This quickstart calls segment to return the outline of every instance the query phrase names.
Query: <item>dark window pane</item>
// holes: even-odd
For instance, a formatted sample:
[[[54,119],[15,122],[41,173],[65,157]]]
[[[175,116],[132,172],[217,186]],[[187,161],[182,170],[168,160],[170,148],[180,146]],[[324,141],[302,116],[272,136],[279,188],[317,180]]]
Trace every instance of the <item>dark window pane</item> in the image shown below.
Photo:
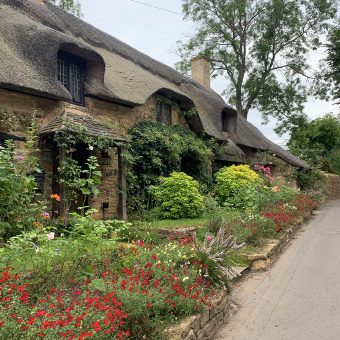
[[[161,101],[157,101],[156,104],[156,121],[162,123],[162,115],[163,111],[162,113],[163,103]]]
[[[222,112],[222,130],[223,132],[227,132],[227,114],[224,112]]]
[[[81,88],[80,73],[80,69],[77,65],[71,64],[71,92],[73,101],[80,103],[81,101]]]
[[[65,61],[60,59],[57,59],[57,73],[58,79],[67,89],[67,66]]]
[[[169,104],[165,104],[164,102],[164,124],[170,126],[171,124],[171,105]]]
[[[78,105],[84,105],[84,85],[86,73],[86,61],[82,59],[63,51],[59,51],[57,58],[57,69],[56,71],[58,80],[62,83],[69,92],[72,98],[71,103],[74,103]]]

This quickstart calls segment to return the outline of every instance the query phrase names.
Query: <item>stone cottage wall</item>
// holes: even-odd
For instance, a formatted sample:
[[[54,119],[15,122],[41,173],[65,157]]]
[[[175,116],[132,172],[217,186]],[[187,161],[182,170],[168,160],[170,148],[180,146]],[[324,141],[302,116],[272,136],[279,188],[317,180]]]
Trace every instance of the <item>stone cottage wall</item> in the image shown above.
[[[333,174],[326,174],[327,178],[326,186],[325,187],[327,194],[327,200],[331,200],[340,198],[340,176]]]
[[[274,154],[271,154],[263,152],[258,152],[251,148],[245,147],[241,147],[244,152],[246,156],[246,160],[247,164],[254,165],[256,164],[262,166],[266,167],[270,167],[271,171],[271,175],[275,181],[277,185],[283,184],[289,187],[293,188],[297,188],[296,180],[292,176],[293,172],[295,171],[295,167],[289,164]]]
[[[15,130],[6,129],[0,126],[0,132],[14,134],[19,137],[23,137],[27,135],[27,131],[34,111],[36,111],[36,121],[38,130],[48,122],[67,111],[91,116],[98,121],[111,127],[118,133],[123,135],[136,123],[142,121],[151,121],[156,122],[156,101],[160,96],[154,95],[147,99],[145,104],[133,108],[128,106],[103,100],[87,97],[85,101],[85,107],[82,107],[63,102],[43,98],[36,96],[0,89],[0,110],[8,111],[15,120]],[[104,218],[111,218],[118,215],[118,161],[117,148],[113,148],[109,153],[111,160],[111,165],[103,165],[101,154],[98,158],[102,175],[102,182],[98,188],[100,192],[97,197],[89,196],[89,206],[100,211],[93,216],[98,219]],[[46,175],[44,187],[42,194],[48,207],[50,214],[52,210],[51,200],[49,198],[51,194],[56,194],[56,192],[52,192],[52,170],[53,161],[42,161],[42,145],[38,145],[40,149],[37,153],[42,168]],[[188,127],[184,117],[180,113],[180,108],[175,103],[172,107],[172,125],[179,125]],[[15,144],[16,151],[20,152],[24,150],[24,142],[16,141]],[[101,205],[104,202],[109,203],[109,208],[103,212]]]

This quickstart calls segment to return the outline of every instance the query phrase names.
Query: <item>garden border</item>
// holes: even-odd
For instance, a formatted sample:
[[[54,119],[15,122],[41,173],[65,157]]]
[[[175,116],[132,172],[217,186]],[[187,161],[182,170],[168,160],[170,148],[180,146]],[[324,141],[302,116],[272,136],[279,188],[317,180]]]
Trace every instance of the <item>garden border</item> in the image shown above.
[[[212,306],[210,309],[195,315],[186,317],[182,319],[179,325],[173,326],[165,331],[169,333],[172,340],[210,340],[217,335],[221,328],[225,326],[232,314],[231,311],[232,308],[229,302],[229,297],[228,290],[218,290],[211,302]],[[269,270],[271,266],[300,229],[311,217],[314,211],[312,210],[292,226],[277,240],[273,239],[269,241],[263,252],[256,254],[241,254],[240,256],[247,258],[252,263],[250,267],[250,271]]]

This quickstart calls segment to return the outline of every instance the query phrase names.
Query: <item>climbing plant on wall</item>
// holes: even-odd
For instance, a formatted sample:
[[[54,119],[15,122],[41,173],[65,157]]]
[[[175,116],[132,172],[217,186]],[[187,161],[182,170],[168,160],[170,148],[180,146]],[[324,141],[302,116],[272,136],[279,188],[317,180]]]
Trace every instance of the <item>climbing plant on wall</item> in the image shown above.
[[[141,122],[134,125],[129,132],[130,138],[130,146],[127,154],[128,166],[128,202],[131,210],[142,201],[146,202],[148,197],[146,188],[151,185],[157,184],[160,176],[168,177],[173,172],[183,172],[191,176],[200,183],[201,187],[209,188],[211,184],[211,178],[209,175],[209,165],[214,155],[214,151],[218,146],[215,141],[207,138],[200,138],[192,131],[184,127],[178,126],[167,126],[160,124],[149,122]]]
[[[58,170],[60,176],[58,180],[61,183],[65,183],[66,195],[66,206],[69,207],[72,201],[77,200],[80,192],[83,194],[83,203],[85,203],[87,198],[90,194],[98,195],[99,191],[97,185],[101,183],[101,173],[98,169],[99,165],[98,160],[98,153],[103,150],[108,150],[117,145],[113,138],[105,136],[88,136],[86,128],[72,124],[69,119],[60,117],[63,121],[63,129],[57,130],[54,135],[53,141],[56,142],[57,146],[63,148],[64,152],[64,159],[60,160],[60,164]],[[89,155],[86,160],[85,164],[80,164],[78,160],[74,156],[80,144],[86,145]]]

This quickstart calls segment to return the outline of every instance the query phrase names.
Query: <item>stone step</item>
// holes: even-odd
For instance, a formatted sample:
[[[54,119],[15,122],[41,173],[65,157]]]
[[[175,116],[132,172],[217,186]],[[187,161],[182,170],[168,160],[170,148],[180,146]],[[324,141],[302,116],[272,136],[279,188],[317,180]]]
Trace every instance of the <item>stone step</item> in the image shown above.
[[[249,267],[239,266],[235,266],[233,267],[237,274],[229,276],[229,280],[232,280],[237,278],[242,275],[242,273],[249,269]]]

